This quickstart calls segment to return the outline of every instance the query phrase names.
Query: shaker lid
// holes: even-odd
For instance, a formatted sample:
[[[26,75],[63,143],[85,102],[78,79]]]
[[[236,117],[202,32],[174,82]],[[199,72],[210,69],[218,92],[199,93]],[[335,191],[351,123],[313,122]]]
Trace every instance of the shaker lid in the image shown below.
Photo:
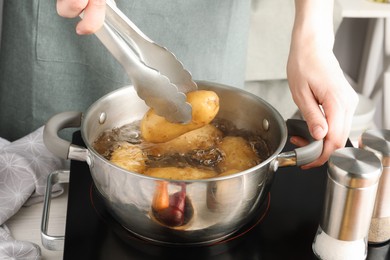
[[[382,172],[382,165],[378,157],[373,153],[369,151],[357,148],[347,147],[336,150],[330,157],[328,163],[328,174],[335,182],[347,187],[354,188],[362,188],[371,186],[377,183]]]
[[[375,153],[382,161],[383,166],[390,166],[390,130],[366,130],[362,135],[359,141],[359,147],[370,151]]]

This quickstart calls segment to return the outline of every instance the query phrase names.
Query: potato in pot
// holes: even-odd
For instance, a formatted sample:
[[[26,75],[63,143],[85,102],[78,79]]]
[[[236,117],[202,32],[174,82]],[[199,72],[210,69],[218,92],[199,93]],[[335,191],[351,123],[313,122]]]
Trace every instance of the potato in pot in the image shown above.
[[[145,141],[155,143],[160,143],[169,141],[189,131],[200,128],[210,123],[216,116],[219,110],[219,98],[215,92],[206,90],[199,90],[187,93],[187,102],[192,105],[192,122],[185,124],[171,123],[164,118],[156,114],[153,109],[149,109],[141,121],[141,135]]]
[[[250,168],[260,163],[260,159],[254,150],[250,145],[243,137],[235,136],[228,136],[223,138],[222,142],[218,145],[218,149],[222,151],[223,157],[224,159],[217,165],[221,173],[232,171],[242,171]]]
[[[130,171],[139,173],[143,173],[146,167],[145,162],[146,158],[143,152],[139,146],[125,142],[122,142],[112,151],[110,161],[116,165]]]
[[[157,156],[162,156],[166,154],[178,153],[183,154],[193,150],[202,149],[206,149],[210,147],[216,146],[219,141],[223,138],[223,133],[217,128],[214,125],[208,124],[200,128],[190,131],[171,140],[167,142],[154,144],[144,150],[150,155]]]

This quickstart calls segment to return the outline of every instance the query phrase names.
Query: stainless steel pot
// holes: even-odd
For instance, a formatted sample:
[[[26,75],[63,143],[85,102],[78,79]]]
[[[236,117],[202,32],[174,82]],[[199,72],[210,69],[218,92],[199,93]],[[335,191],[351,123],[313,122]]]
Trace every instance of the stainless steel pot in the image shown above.
[[[95,102],[85,114],[78,112],[66,112],[55,115],[47,123],[44,130],[44,141],[49,150],[63,158],[84,161],[88,163],[95,185],[103,197],[107,207],[112,216],[127,229],[141,237],[161,243],[185,245],[195,245],[219,241],[235,231],[251,220],[265,199],[271,186],[274,174],[278,167],[305,164],[318,158],[322,151],[322,141],[313,141],[307,146],[289,152],[281,153],[288,135],[286,123],[278,112],[261,98],[239,89],[209,82],[197,82],[200,89],[209,89],[215,91],[220,98],[220,110],[217,117],[232,121],[238,127],[260,134],[266,140],[272,155],[260,164],[242,172],[228,176],[210,179],[183,181],[167,180],[149,177],[141,174],[127,171],[116,166],[97,153],[92,146],[95,139],[104,131],[141,119],[148,108],[137,95],[133,87],[125,87],[112,92]],[[154,217],[152,207],[153,198],[158,186],[162,182],[167,182],[169,195],[185,190],[185,200],[188,213],[184,225],[170,226],[162,223]],[[58,137],[58,132],[65,128],[80,126],[86,148],[77,146]],[[311,138],[306,125],[303,121],[288,121],[287,125],[294,135]]]

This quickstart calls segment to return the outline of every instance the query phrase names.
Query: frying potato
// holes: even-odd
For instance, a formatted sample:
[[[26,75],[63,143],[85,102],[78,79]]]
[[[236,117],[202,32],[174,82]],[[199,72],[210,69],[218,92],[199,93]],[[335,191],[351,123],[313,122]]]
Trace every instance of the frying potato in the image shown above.
[[[218,165],[220,172],[224,173],[232,170],[236,170],[240,171],[248,169],[258,164],[260,160],[252,148],[249,144],[244,138],[236,136],[228,136],[223,138],[222,142],[217,146],[222,152],[224,158]]]
[[[204,126],[212,121],[219,111],[219,99],[216,93],[212,91],[203,90],[199,90],[187,93],[187,102],[192,105],[192,121],[186,124],[172,123],[166,120],[165,118],[158,115],[151,109],[147,112],[141,121],[141,134],[144,140],[148,142],[158,143],[167,142],[187,132]]]
[[[143,152],[139,146],[125,142],[121,142],[118,146],[112,153],[111,156],[110,161],[116,165],[125,169],[131,171],[139,173],[143,173],[146,167],[145,162],[145,156]]]
[[[160,156],[165,154],[174,153],[184,153],[188,152],[192,150],[201,149],[206,149],[210,147],[214,146],[223,138],[223,133],[217,128],[210,124],[208,124],[200,128],[190,131],[165,143],[160,143],[153,145],[149,148],[146,148],[145,151],[149,154],[155,156]]]
[[[152,177],[179,180],[187,180],[204,179],[209,178],[216,177],[217,174],[214,171],[197,169],[198,168],[187,167],[183,168],[175,167],[164,167],[162,168],[150,168],[146,170],[144,174]]]

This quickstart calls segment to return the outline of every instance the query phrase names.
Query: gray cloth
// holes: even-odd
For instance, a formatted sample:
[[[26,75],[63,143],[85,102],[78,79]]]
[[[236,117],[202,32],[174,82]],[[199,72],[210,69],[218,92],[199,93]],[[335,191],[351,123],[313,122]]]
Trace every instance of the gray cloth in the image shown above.
[[[16,240],[11,236],[10,231],[5,225],[0,225],[0,259],[7,260],[15,259],[22,260],[35,260],[41,258],[41,251],[39,246],[35,244],[30,242],[20,241]]]
[[[0,55],[0,136],[14,140],[29,133],[47,121],[55,113],[72,110],[85,111],[93,102],[110,91],[129,84],[129,80],[123,70],[94,35],[86,36],[78,36],[75,32],[75,26],[79,19],[60,18],[56,12],[54,0],[13,0],[4,2],[3,33]],[[244,83],[246,51],[249,26],[250,0],[217,0],[213,1],[203,0],[141,0],[117,0],[117,5],[147,35],[156,42],[166,47],[174,53],[192,73],[194,78],[228,84],[234,86],[243,87]]]
[[[45,193],[47,177],[53,171],[66,167],[65,161],[57,158],[46,149],[42,138],[43,126],[32,133],[14,142],[9,142],[0,138],[0,259],[38,259],[40,254],[40,250],[38,246],[32,243],[14,240],[4,223],[17,212],[23,206],[27,206],[42,201]],[[53,188],[53,195],[58,196],[63,192],[63,188],[58,185]]]

